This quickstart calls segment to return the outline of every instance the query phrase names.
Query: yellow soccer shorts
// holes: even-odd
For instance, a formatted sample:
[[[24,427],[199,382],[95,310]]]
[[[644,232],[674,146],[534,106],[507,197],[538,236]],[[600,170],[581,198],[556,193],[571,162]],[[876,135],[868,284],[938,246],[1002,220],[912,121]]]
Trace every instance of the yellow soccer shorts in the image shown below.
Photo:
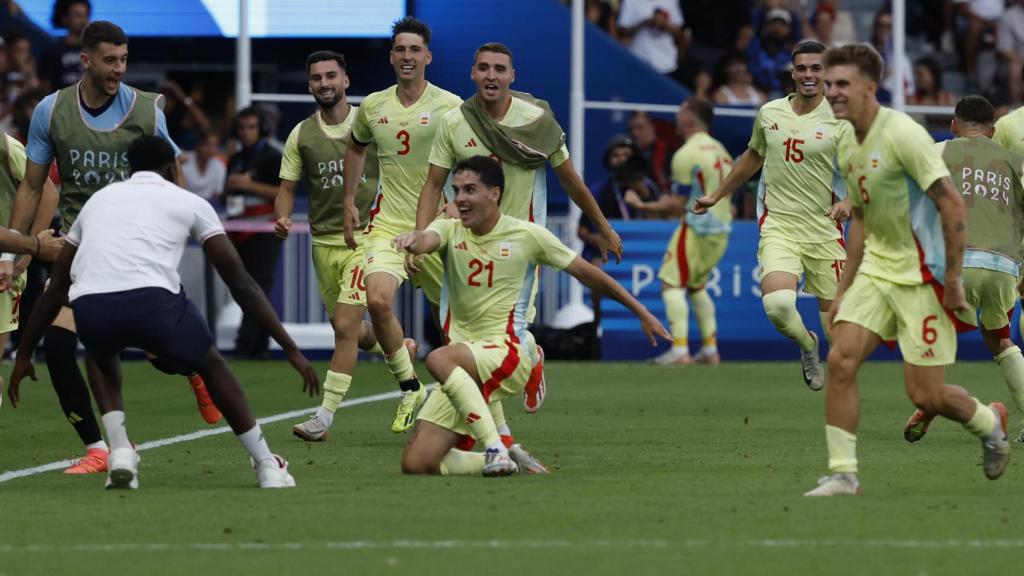
[[[964,268],[962,276],[968,308],[964,311],[956,313],[956,317],[962,324],[957,327],[962,331],[979,326],[980,315],[980,326],[986,330],[998,332],[1000,337],[1010,338],[1010,321],[1018,296],[1016,277],[1007,273],[981,268]]]
[[[838,241],[811,244],[795,242],[772,236],[760,238],[758,250],[758,260],[761,270],[760,279],[773,272],[786,272],[794,275],[798,278],[804,277],[803,291],[826,300],[834,299],[846,259],[845,245]]]
[[[26,285],[27,280],[26,273],[23,273],[15,279],[10,289],[0,293],[0,334],[12,332],[19,327],[20,307],[21,297]]]
[[[687,224],[682,224],[676,228],[669,242],[657,277],[667,285],[674,288],[687,288],[693,291],[700,290],[706,284],[711,273],[722,257],[728,245],[728,234],[697,235]]]
[[[363,251],[361,246],[353,250],[344,245],[321,245],[313,244],[312,249],[312,259],[319,286],[321,298],[328,314],[332,314],[336,304],[365,306],[364,261]]]
[[[364,259],[364,277],[375,273],[382,272],[390,274],[398,279],[400,283],[409,278],[405,269],[405,252],[400,252],[394,248],[392,242],[398,234],[384,230],[378,227],[373,229],[370,233],[363,236],[362,244]]]
[[[835,322],[851,322],[863,327],[887,341],[897,340],[905,363],[921,366],[940,366],[952,364],[955,360],[957,344],[956,330],[953,321],[941,304],[941,286],[936,284],[905,285],[895,284],[884,279],[859,273],[843,298]]]
[[[413,280],[416,286],[420,287],[427,299],[435,308],[439,306],[443,277],[443,264],[439,254],[434,253],[417,256],[416,263],[420,271],[413,275]]]
[[[468,347],[473,355],[479,375],[483,383],[481,389],[488,404],[494,404],[507,397],[521,395],[530,375],[532,364],[526,352],[517,344],[507,340],[491,342],[463,342],[457,343]],[[462,435],[470,435],[470,429],[443,391],[436,390],[430,395],[417,417]]]

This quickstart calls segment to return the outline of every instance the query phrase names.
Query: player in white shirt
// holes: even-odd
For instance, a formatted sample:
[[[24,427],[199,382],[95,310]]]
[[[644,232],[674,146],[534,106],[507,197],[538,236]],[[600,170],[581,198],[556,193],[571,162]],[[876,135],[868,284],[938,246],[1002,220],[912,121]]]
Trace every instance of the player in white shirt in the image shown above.
[[[271,488],[295,486],[284,459],[271,453],[235,376],[218,351],[206,323],[182,289],[177,269],[187,241],[195,238],[230,289],[234,299],[274,337],[304,381],[304,389],[313,395],[319,392],[319,380],[311,366],[284,329],[260,288],[246,271],[212,207],[201,198],[173,184],[177,176],[173,148],[158,136],[143,136],[133,141],[126,152],[132,175],[128,181],[112,184],[96,192],[84,207],[66,237],[66,243],[55,264],[49,288],[39,300],[24,330],[8,393],[17,406],[20,380],[26,376],[36,379],[31,360],[38,341],[65,301],[70,300],[81,341],[98,369],[90,377],[90,383],[111,448],[108,463],[107,488],[138,488],[138,456],[125,431],[119,353],[127,347],[142,349],[168,363],[199,372],[204,378],[211,396],[250,455],[261,487]]]

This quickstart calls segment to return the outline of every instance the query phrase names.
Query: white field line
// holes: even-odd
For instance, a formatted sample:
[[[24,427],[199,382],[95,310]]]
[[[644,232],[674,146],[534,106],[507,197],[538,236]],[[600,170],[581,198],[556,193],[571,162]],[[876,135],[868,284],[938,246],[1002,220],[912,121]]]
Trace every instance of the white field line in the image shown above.
[[[137,450],[142,451],[182,443],[231,432],[230,426],[216,427],[163,439],[146,442],[138,445]],[[0,483],[62,469],[69,467],[75,461],[71,460],[63,460],[34,467],[0,473]],[[398,390],[344,401],[339,408],[348,408],[364,404],[397,398],[400,394]],[[262,425],[309,414],[316,409],[309,407],[256,419],[258,423]],[[430,384],[427,388],[432,389],[437,384]]]
[[[554,540],[406,540],[378,541],[366,540],[311,542],[287,542],[269,543],[263,542],[107,543],[55,545],[51,544],[14,545],[0,544],[0,554],[35,553],[98,553],[212,551],[222,552],[255,551],[379,550],[430,549],[642,549],[746,548],[759,549],[783,548],[787,549],[808,548],[933,549],[1024,549],[1024,539],[970,540],[951,539],[943,540],[901,540],[869,539],[865,540],[765,539],[719,541],[704,539],[691,539],[675,541],[659,540]]]

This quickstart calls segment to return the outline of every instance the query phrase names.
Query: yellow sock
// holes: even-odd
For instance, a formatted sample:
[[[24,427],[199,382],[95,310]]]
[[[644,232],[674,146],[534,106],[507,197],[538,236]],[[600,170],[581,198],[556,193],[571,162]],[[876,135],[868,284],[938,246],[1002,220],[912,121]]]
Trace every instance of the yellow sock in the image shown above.
[[[665,306],[666,315],[670,325],[670,330],[673,337],[673,346],[679,348],[686,348],[688,343],[688,329],[689,313],[685,290],[680,288],[667,288],[662,291],[662,295]]]
[[[717,350],[717,326],[715,314],[715,306],[712,299],[705,289],[689,294],[698,326],[702,339],[703,349],[708,351]]]
[[[500,438],[489,408],[475,382],[469,374],[461,367],[456,367],[445,382],[441,385],[441,389],[449,399],[455,408],[467,423],[473,436],[486,447],[490,448],[500,443]]]
[[[385,363],[390,371],[397,381],[402,382],[412,379],[415,375],[408,350],[402,345],[392,356],[384,355]]]
[[[829,456],[829,473],[857,473],[856,442],[856,435],[834,426],[826,425],[826,434]]]
[[[831,334],[831,326],[828,322],[828,311],[824,312],[819,310],[819,315],[822,327],[825,337],[831,346],[832,341]]]
[[[796,306],[796,292],[792,290],[780,290],[763,295],[762,300],[764,308],[769,319],[780,333],[796,341],[802,351],[810,351],[814,345],[813,340],[805,326]]]
[[[996,415],[993,410],[983,404],[976,398],[972,398],[976,404],[976,409],[974,415],[962,426],[976,437],[983,438],[991,434],[997,425]]]
[[[485,461],[485,455],[480,452],[468,452],[455,449],[451,449],[446,455],[441,463],[440,469],[443,476],[462,475],[481,475]]]
[[[325,380],[323,386],[324,395],[322,403],[322,407],[333,413],[335,412],[350,387],[352,380],[351,375],[327,370]]]
[[[372,348],[365,351],[372,354],[384,356],[384,352],[380,345],[380,343],[375,341],[375,342]]]
[[[995,357],[995,361],[1002,371],[1004,378],[1013,398],[1018,410],[1024,412],[1024,356],[1018,346],[1011,346]]]

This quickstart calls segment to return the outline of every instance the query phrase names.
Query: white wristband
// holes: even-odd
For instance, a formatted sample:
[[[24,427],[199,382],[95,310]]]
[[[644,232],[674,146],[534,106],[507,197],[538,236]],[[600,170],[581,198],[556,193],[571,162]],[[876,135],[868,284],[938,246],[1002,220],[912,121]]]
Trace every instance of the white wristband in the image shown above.
[[[0,262],[12,262],[16,259],[16,255],[12,253],[3,253],[0,257]]]

